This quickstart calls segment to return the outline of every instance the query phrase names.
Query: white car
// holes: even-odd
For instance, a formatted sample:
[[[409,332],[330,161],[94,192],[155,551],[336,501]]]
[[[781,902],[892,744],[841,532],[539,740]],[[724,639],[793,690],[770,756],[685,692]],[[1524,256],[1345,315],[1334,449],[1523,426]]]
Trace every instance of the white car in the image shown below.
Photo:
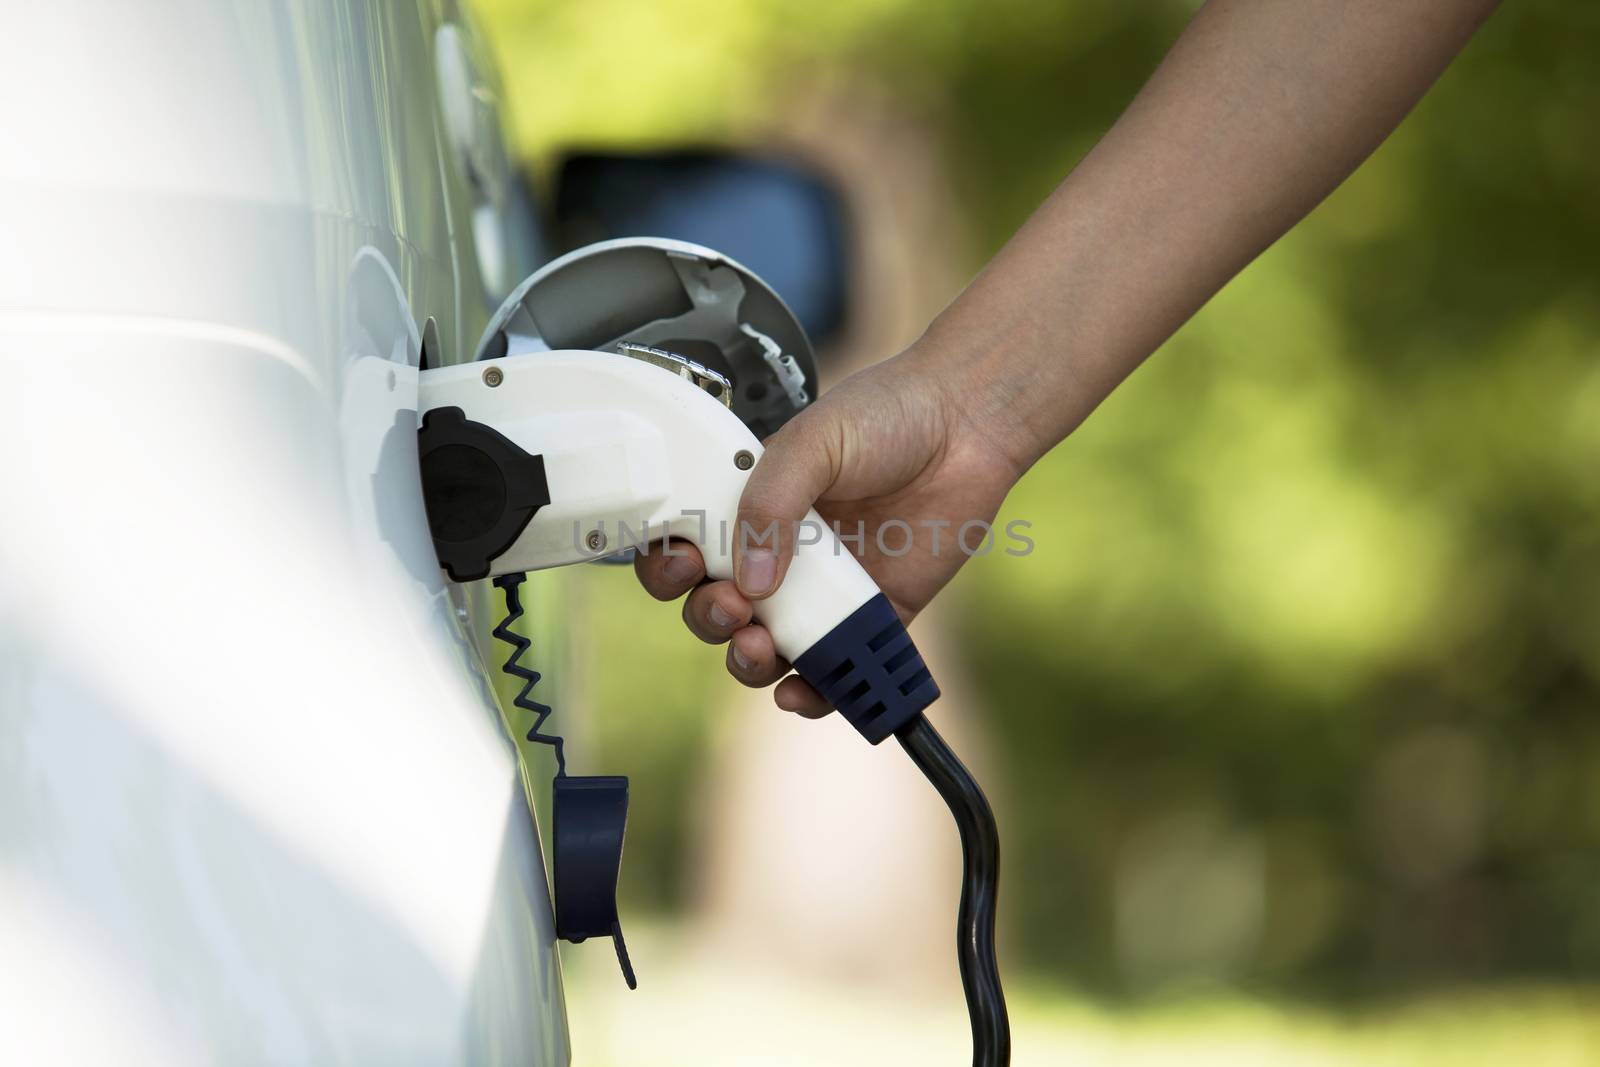
[[[542,258],[506,161],[492,69],[456,3],[420,2],[139,4],[69,0],[7,10],[0,140],[0,744],[0,1063],[567,1063],[565,1012],[545,872],[513,745],[473,636],[499,607],[442,580],[421,508],[414,433],[419,364],[466,361],[498,299]],[[537,574],[523,592],[549,608],[562,578]],[[534,630],[543,665],[560,661],[559,633]],[[560,670],[548,672],[541,697],[559,700]]]

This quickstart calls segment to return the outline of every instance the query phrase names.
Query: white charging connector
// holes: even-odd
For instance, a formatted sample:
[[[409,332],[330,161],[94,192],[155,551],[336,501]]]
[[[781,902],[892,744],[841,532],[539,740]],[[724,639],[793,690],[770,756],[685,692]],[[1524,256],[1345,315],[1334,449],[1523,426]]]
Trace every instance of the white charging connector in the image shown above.
[[[672,538],[696,544],[712,578],[732,578],[735,544],[777,546],[778,529],[740,529],[737,517],[741,491],[763,447],[739,418],[694,380],[626,355],[576,350],[517,355],[424,371],[420,382],[421,459],[430,523],[441,559],[454,578],[465,580],[585,562],[637,545]],[[791,537],[796,551],[782,585],[756,605],[756,617],[771,633],[775,647],[873,743],[881,741],[937,697],[938,690],[897,615],[836,532],[813,510]]]

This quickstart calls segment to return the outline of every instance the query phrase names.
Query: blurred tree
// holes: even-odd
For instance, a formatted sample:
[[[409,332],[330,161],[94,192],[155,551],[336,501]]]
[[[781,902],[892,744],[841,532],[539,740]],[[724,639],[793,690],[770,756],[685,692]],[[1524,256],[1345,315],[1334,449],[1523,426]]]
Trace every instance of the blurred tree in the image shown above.
[[[1017,489],[1001,519],[1029,520],[1038,549],[1021,560],[996,553],[975,562],[952,590],[973,622],[966,635],[1006,774],[1001,820],[1009,835],[1006,894],[1011,957],[1103,989],[1157,989],[1178,981],[1264,980],[1308,991],[1367,990],[1493,975],[1600,976],[1600,543],[1600,148],[1593,131],[1600,104],[1600,8],[1526,0],[1503,8],[1394,138],[1308,221],[1246,271]],[[497,1],[480,5],[499,49],[524,148],[535,161],[558,144],[619,146],[749,138],[801,80],[869,79],[939,130],[964,207],[975,269],[1086,151],[1153,68],[1193,3],[877,1],[852,5]],[[609,696],[663,722],[694,723],[704,662],[638,683],[612,676]],[[639,853],[664,877],[679,870],[670,790]],[[682,784],[683,731],[663,735],[660,782]],[[1214,933],[1152,941],[1147,929]]]

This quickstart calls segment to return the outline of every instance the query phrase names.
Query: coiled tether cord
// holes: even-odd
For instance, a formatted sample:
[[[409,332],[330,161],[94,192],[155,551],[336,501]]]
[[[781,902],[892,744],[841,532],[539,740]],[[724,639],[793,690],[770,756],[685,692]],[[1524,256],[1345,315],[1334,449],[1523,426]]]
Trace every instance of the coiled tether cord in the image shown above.
[[[1010,1030],[995,952],[995,929],[999,866],[999,840],[994,815],[979,785],[924,715],[918,715],[895,733],[898,742],[947,803],[957,825],[963,854],[963,879],[957,926],[958,961],[972,1029],[974,1067],[1006,1067],[1010,1059]]]

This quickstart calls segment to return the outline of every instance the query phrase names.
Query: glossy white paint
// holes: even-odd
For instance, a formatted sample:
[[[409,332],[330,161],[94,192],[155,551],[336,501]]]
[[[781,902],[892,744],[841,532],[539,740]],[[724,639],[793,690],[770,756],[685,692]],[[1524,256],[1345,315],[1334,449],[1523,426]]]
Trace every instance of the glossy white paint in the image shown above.
[[[441,362],[467,358],[491,308],[485,281],[478,235],[494,234],[506,183],[466,181],[465,166],[504,166],[504,146],[461,145],[443,130],[452,91],[494,97],[472,30],[445,3],[70,3],[8,12],[8,61],[0,70],[0,514],[0,1063],[566,1063],[565,1016],[542,859],[509,738],[464,619],[484,617],[482,590],[452,593],[436,571],[421,505],[413,434],[423,323],[434,319]],[[442,53],[457,63],[443,82],[433,74]]]

